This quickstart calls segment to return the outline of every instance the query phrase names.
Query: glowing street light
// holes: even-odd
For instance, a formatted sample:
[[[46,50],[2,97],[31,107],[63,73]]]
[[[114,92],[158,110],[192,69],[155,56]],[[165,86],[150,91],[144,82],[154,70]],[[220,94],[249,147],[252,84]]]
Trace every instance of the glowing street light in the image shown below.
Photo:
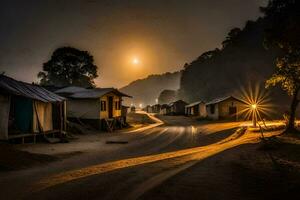
[[[257,114],[257,104],[255,103],[253,104],[251,104],[252,113],[252,117],[253,127],[256,127],[257,121],[256,112]]]
[[[244,87],[241,87],[241,91],[240,98],[245,104],[245,107],[239,111],[240,115],[244,114],[246,119],[248,119],[252,120],[252,124],[254,128],[255,127],[260,126],[258,122],[258,120],[264,121],[262,119],[262,115],[269,116],[270,112],[275,112],[271,109],[272,107],[271,100],[267,91],[262,89],[259,84],[258,84],[253,87],[249,85],[248,89]]]

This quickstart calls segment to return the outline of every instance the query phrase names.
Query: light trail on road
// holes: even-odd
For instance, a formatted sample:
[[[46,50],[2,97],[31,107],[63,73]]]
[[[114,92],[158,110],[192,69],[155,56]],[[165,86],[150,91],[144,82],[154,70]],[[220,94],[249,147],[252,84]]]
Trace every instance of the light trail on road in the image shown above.
[[[56,175],[44,178],[32,187],[32,192],[36,192],[58,185],[72,181],[95,175],[98,175],[116,170],[145,164],[152,163],[165,160],[172,159],[181,158],[176,162],[176,166],[181,165],[192,160],[196,160],[199,161],[228,149],[235,147],[239,145],[250,143],[255,143],[259,142],[259,134],[246,134],[241,137],[234,134],[232,136],[221,141],[217,143],[201,147],[197,147],[176,151],[147,156],[143,156],[134,158],[120,160],[101,164],[70,171]]]

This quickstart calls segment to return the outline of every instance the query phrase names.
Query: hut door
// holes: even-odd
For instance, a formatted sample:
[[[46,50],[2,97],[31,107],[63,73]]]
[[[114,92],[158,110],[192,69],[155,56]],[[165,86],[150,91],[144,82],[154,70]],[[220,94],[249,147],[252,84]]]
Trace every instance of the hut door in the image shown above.
[[[108,98],[108,117],[111,118],[113,117],[113,98],[114,97],[110,96]]]
[[[13,117],[15,128],[19,131],[24,133],[28,133],[32,132],[33,112],[33,101],[30,99],[23,97],[14,97],[12,100],[11,108],[13,109]]]
[[[237,108],[235,107],[229,107],[229,112],[230,118],[235,119],[236,117],[237,112]]]

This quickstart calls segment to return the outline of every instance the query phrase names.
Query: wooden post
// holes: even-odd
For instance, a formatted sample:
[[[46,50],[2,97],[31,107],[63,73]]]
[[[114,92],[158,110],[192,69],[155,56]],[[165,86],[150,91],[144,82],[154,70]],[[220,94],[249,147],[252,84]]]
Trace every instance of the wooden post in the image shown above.
[[[63,112],[63,117],[64,121],[63,119],[64,123],[64,131],[67,131],[67,104],[66,100],[62,103],[64,104],[63,106],[64,114]]]
[[[62,139],[63,125],[63,107],[62,109],[63,103],[61,102],[59,103],[59,107],[60,113],[59,111],[60,117],[60,136]]]
[[[257,121],[255,113],[255,111],[253,111],[252,121],[254,129],[255,128],[256,128]]]

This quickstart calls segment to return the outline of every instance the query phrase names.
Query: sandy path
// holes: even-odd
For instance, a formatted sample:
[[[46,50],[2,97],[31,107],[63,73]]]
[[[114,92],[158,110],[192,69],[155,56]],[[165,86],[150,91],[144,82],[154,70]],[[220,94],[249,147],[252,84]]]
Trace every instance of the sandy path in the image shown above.
[[[63,195],[65,199],[70,199],[64,195],[68,194],[75,189],[76,196],[86,190],[87,188],[82,187],[82,180],[89,183],[97,180],[99,187],[104,187],[103,185],[98,183],[106,182],[106,186],[111,185],[115,185],[112,193],[104,194],[101,192],[95,191],[95,196],[100,195],[106,197],[103,199],[136,199],[149,190],[165,181],[165,180],[190,167],[204,159],[228,149],[247,143],[254,143],[258,141],[256,133],[251,135],[247,135],[240,137],[233,137],[222,141],[216,144],[173,152],[124,160],[93,166],[79,170],[63,173],[53,177],[48,177],[34,186],[35,189],[45,189],[49,187],[51,188],[35,195],[43,195],[54,199],[56,195],[53,196],[57,190],[63,188]],[[110,176],[106,174],[108,172],[121,170],[118,176]],[[124,179],[122,183],[115,184],[115,178],[119,176]],[[127,174],[131,173],[127,171],[134,171],[134,177],[125,178]],[[76,189],[76,188],[80,182],[81,187]],[[116,198],[115,194],[119,194],[120,196]],[[138,167],[136,168],[129,168],[131,167]],[[71,199],[75,197],[72,195]],[[107,182],[109,180],[112,182]]]
[[[179,117],[171,117],[171,119],[164,119],[169,125],[160,126],[138,132],[110,137],[116,139],[127,139],[130,141],[128,145],[118,145],[106,148],[100,147],[96,150],[82,154],[60,162],[52,163],[45,167],[20,171],[6,174],[0,181],[0,185],[4,190],[11,191],[12,193],[0,194],[0,199],[17,199],[26,196],[30,199],[54,199],[58,196],[65,199],[87,199],[81,194],[90,194],[89,199],[98,199],[99,195],[108,199],[119,199],[115,197],[116,192],[120,194],[124,194],[120,200],[126,196],[130,199],[135,199],[144,193],[145,188],[150,189],[161,182],[186,168],[191,162],[198,161],[224,150],[239,145],[242,141],[235,143],[232,141],[228,143],[213,144],[225,138],[232,133],[232,128],[237,127],[238,123],[196,124],[192,125],[192,121],[188,121],[184,126],[184,120]],[[12,192],[11,184],[14,185],[14,192]],[[120,184],[116,179],[122,180]],[[138,187],[141,183],[144,187]],[[249,142],[249,139],[243,140]],[[34,194],[30,193],[35,190]],[[130,176],[133,172],[134,176]]]

